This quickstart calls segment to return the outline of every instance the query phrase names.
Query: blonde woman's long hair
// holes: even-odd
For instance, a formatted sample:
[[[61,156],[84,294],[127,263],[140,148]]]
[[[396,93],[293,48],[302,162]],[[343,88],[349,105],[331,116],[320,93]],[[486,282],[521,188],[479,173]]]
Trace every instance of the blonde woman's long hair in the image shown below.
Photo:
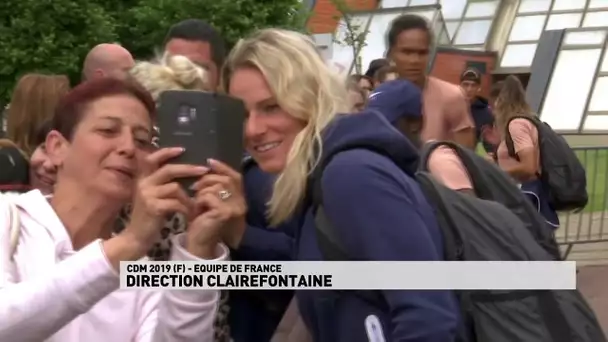
[[[337,113],[349,112],[347,93],[343,80],[331,71],[320,56],[312,39],[300,33],[279,29],[264,29],[237,43],[231,52],[222,71],[221,86],[225,92],[229,93],[229,82],[236,69],[243,68],[255,68],[263,74],[280,107],[292,116],[306,122],[306,126],[296,137],[288,154],[285,168],[276,179],[271,199],[268,204],[268,216],[271,226],[275,226],[287,220],[294,214],[305,195],[308,176],[318,163],[322,150],[322,141],[321,134]]]
[[[491,98],[495,99],[492,110],[495,116],[496,122],[496,126],[502,136],[506,133],[506,125],[512,117],[526,115],[535,116],[526,100],[526,94],[523,85],[517,76],[510,75],[503,81],[498,82],[491,88]]]
[[[163,56],[153,61],[149,61],[137,62],[135,66],[130,70],[130,75],[147,90],[150,92],[155,101],[157,101],[161,93],[168,90],[209,90],[209,76],[207,71],[193,62],[185,56],[164,54]]]

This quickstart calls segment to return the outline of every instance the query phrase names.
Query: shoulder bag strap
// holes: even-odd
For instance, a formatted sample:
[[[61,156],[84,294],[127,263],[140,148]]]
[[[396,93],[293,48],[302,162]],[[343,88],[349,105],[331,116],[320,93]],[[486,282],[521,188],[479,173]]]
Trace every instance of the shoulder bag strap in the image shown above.
[[[19,212],[17,207],[14,203],[9,201],[8,203],[9,223],[9,232],[10,240],[9,259],[12,263],[14,260],[14,256],[18,243],[20,232],[20,227]]]
[[[292,299],[283,316],[270,342],[312,342],[312,338],[301,317],[297,306],[297,302],[294,293],[294,298]]]
[[[2,238],[0,242],[4,246],[0,252],[0,268],[8,278],[6,279],[2,279],[1,283],[7,281],[10,283],[16,282],[17,278],[16,266],[14,262],[14,256],[17,247],[20,234],[20,224],[18,208],[14,202],[9,196],[0,193],[0,210],[3,210],[6,214],[6,221],[2,223],[4,226],[0,228],[6,230],[1,234]]]

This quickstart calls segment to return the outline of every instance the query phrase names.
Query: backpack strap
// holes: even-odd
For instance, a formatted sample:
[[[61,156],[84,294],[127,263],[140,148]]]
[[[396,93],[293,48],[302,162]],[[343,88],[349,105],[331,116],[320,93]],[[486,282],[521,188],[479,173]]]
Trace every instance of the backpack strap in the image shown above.
[[[529,121],[536,127],[538,136],[539,147],[539,156],[541,167],[542,169],[543,160],[542,149],[540,145],[542,140],[541,131],[540,126],[544,124],[537,118],[529,116],[522,115],[510,118],[505,128],[505,143],[507,148],[508,154],[510,157],[520,161],[519,156],[515,152],[514,143],[509,130],[509,127],[512,121],[516,119],[525,119]],[[537,169],[536,174],[543,184],[547,183],[546,177],[546,173],[542,172],[539,173]]]
[[[8,258],[11,262],[14,261],[14,254],[16,250],[20,234],[20,219],[19,210],[12,197],[14,196],[18,196],[18,194],[12,194],[0,193],[0,203],[6,207],[7,211],[7,226],[9,234],[8,233],[9,239]]]
[[[372,146],[358,145],[349,145],[333,152],[323,158],[312,173],[311,186],[311,203],[313,210],[317,240],[323,258],[327,261],[357,261],[357,259],[351,256],[347,251],[326,214],[323,205],[322,177],[324,168],[327,166],[334,156],[342,152],[353,149],[366,149],[382,155],[387,155],[383,151]],[[389,307],[381,291],[375,290],[354,290],[350,291],[334,291],[343,294],[353,294],[371,305],[385,312],[389,311]]]
[[[4,246],[0,253],[2,253],[0,261],[2,265],[0,268],[9,274],[10,278],[8,283],[16,281],[17,277],[16,266],[14,263],[14,257],[19,241],[21,226],[19,210],[13,199],[13,193],[8,194],[4,193],[0,193],[0,206],[6,213],[6,222],[2,222],[6,226],[1,228],[7,230],[1,234],[4,241],[0,241]],[[0,286],[2,285],[0,281]]]
[[[492,192],[489,188],[489,183],[485,174],[475,159],[477,156],[470,150],[466,149],[454,142],[450,141],[433,141],[424,146],[421,156],[421,165],[425,165],[418,170],[431,173],[428,167],[428,161],[435,149],[442,146],[446,146],[456,153],[456,155],[462,163],[468,175],[473,187],[473,189],[477,197],[484,199],[493,200]]]
[[[447,145],[449,143],[446,141],[439,141],[435,140],[425,143],[422,147],[420,154],[420,160],[418,168],[418,171],[429,172],[428,163],[431,155],[435,150],[441,146]]]
[[[514,143],[509,130],[509,127],[512,121],[516,119],[525,119],[529,121],[534,124],[537,129],[539,137],[540,142],[540,135],[539,122],[533,118],[529,116],[523,115],[519,115],[513,117],[509,119],[505,127],[505,142],[509,156],[519,161],[519,158],[515,151]]]

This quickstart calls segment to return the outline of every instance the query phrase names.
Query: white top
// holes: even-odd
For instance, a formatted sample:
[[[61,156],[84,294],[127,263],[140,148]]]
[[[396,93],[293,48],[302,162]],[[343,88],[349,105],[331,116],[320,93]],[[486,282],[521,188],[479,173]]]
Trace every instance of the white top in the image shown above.
[[[23,342],[148,342],[213,341],[213,326],[219,298],[219,291],[173,290],[169,291],[147,290],[119,290],[119,274],[114,270],[104,255],[101,240],[97,240],[78,251],[74,251],[66,229],[46,199],[38,190],[11,198],[19,207],[21,227],[19,242],[15,254],[16,276],[5,262],[0,262],[0,341]],[[5,249],[8,236],[8,208],[0,204],[0,253],[8,254]],[[171,260],[201,260],[184,251],[182,235],[175,238]],[[228,249],[222,245],[221,257],[217,260],[227,260]]]

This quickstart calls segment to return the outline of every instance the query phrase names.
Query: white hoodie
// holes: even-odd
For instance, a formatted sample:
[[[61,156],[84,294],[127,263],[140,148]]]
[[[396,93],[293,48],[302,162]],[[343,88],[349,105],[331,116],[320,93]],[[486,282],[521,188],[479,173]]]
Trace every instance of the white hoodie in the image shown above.
[[[12,200],[18,207],[21,226],[19,241],[14,256],[14,270],[6,261],[6,255],[0,261],[0,341],[21,342],[168,342],[194,341],[211,342],[213,338],[213,325],[219,298],[219,291],[197,291],[119,290],[119,274],[114,270],[104,255],[101,240],[97,240],[78,251],[73,250],[67,231],[45,197],[39,191],[35,190],[22,195],[0,196],[0,201]],[[8,206],[0,203],[0,254],[7,255],[8,227]],[[171,260],[200,260],[186,252],[183,246],[184,235],[175,237]],[[217,260],[226,260],[229,252],[225,246],[221,246],[221,257]]]

